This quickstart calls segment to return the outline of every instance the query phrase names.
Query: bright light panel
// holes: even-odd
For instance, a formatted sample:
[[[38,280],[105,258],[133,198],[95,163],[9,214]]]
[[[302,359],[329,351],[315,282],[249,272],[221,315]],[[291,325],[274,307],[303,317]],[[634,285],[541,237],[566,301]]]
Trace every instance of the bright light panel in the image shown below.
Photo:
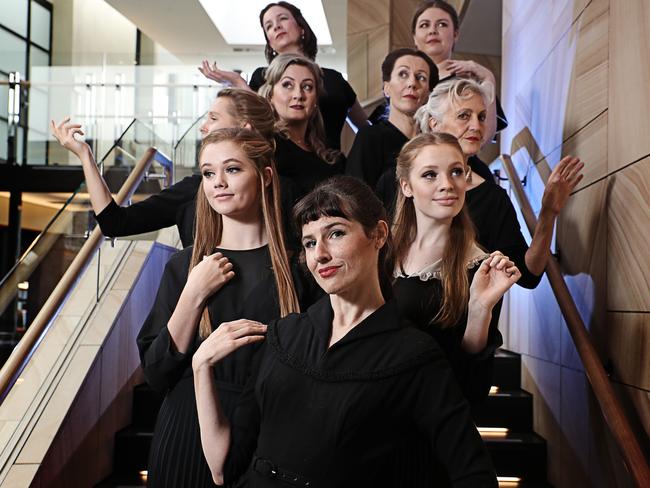
[[[271,0],[198,0],[227,43],[231,45],[265,45],[265,38],[259,22],[259,13]],[[331,45],[332,41],[322,2],[314,0],[291,0],[292,4],[299,8],[317,37],[319,45]]]

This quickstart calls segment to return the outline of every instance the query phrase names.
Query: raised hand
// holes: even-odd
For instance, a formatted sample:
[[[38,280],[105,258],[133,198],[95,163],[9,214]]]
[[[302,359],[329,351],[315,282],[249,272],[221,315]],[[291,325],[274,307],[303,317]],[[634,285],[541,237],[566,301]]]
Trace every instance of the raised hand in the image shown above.
[[[85,136],[80,124],[70,122],[70,117],[66,117],[58,126],[52,119],[50,123],[50,127],[52,134],[60,144],[78,157],[81,158],[91,152],[90,146],[83,140],[76,139],[75,135]]]
[[[474,61],[468,60],[455,60],[449,59],[444,61],[440,65],[441,69],[448,72],[453,75],[461,77],[472,77],[476,78],[480,81],[488,81],[494,84],[495,80],[493,73],[489,69]]]
[[[217,252],[211,255],[205,257],[190,271],[185,288],[191,291],[202,303],[221,288],[221,287],[235,276],[232,263],[224,256],[221,253]]]
[[[207,78],[220,83],[224,83],[239,88],[247,88],[247,84],[239,74],[233,71],[223,70],[217,68],[216,61],[211,65],[207,60],[203,60],[201,65],[197,69]]]
[[[488,258],[483,261],[475,274],[470,287],[470,306],[477,305],[487,310],[491,310],[494,306],[503,296],[508,289],[517,282],[521,275],[519,270],[509,258],[498,251],[494,251]]]
[[[545,211],[551,212],[556,217],[565,205],[571,193],[584,176],[581,172],[585,164],[578,158],[570,156],[566,156],[558,163],[549,176],[542,199],[542,212]]]
[[[265,337],[267,326],[259,322],[244,319],[233,321],[220,324],[202,343],[194,354],[192,361],[192,365],[195,370],[201,367],[206,366],[212,367],[218,362],[236,350],[246,345],[262,341]]]

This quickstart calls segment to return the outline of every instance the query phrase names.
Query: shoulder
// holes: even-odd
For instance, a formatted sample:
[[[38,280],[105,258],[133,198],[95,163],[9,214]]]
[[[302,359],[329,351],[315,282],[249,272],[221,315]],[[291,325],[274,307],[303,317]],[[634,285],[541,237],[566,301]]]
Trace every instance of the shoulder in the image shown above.
[[[200,174],[195,174],[186,177],[169,187],[166,191],[174,192],[180,194],[186,195],[193,198],[195,196],[198,189],[201,183],[202,178]]]
[[[167,263],[166,268],[174,271],[183,270],[187,272],[190,263],[193,250],[193,246],[188,246],[183,249],[178,251],[171,256]]]
[[[476,200],[480,199],[482,203],[489,199],[492,202],[510,202],[510,198],[507,192],[498,185],[487,180],[467,192],[468,199],[472,200]]]

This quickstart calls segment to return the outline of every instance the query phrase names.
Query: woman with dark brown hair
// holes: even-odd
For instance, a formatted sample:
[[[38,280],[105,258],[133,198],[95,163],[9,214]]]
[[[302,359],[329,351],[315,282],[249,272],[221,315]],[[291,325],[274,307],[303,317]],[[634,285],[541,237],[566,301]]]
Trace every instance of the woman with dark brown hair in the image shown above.
[[[240,320],[219,328],[199,347],[192,360],[203,449],[216,484],[232,484],[245,472],[250,487],[298,486],[316,488],[379,488],[392,486],[392,473],[388,468],[404,430],[412,426],[432,443],[431,465],[436,458],[445,468],[454,487],[497,487],[490,459],[471,419],[469,410],[436,343],[429,337],[403,321],[391,296],[391,241],[384,208],[367,185],[355,178],[338,176],[320,185],[295,206],[295,222],[300,229],[306,265],[326,295],[302,314],[293,314],[269,324]],[[238,404],[233,420],[229,419],[212,372],[241,348],[266,339],[253,375]]]
[[[260,12],[259,20],[266,39],[265,56],[269,65],[279,54],[299,54],[315,62],[318,49],[316,36],[299,9],[287,1],[268,3]],[[353,89],[338,71],[327,68],[322,68],[325,89],[319,93],[318,103],[321,108],[326,136],[324,140],[328,148],[340,149],[341,132],[347,116],[358,128],[367,125],[367,117],[359,102]],[[215,62],[212,66],[205,60],[199,69],[207,78],[220,82],[225,82],[240,88],[248,88],[257,91],[264,84],[266,68],[260,67],[255,70],[248,85],[238,73],[230,71],[218,69]]]
[[[175,254],[167,264],[154,305],[137,338],[145,378],[151,387],[166,394],[157,419],[149,459],[148,486],[189,487],[212,486],[211,476],[201,450],[190,359],[202,342],[223,323],[244,317],[252,320],[267,321],[300,310],[299,298],[305,295],[299,281],[294,279],[285,248],[280,212],[278,179],[273,161],[273,146],[256,132],[245,129],[220,129],[205,137],[199,154],[202,182],[197,194],[195,240],[193,245]],[[237,399],[250,374],[251,363],[256,346],[241,348],[212,372],[223,400],[226,416],[231,414]]]

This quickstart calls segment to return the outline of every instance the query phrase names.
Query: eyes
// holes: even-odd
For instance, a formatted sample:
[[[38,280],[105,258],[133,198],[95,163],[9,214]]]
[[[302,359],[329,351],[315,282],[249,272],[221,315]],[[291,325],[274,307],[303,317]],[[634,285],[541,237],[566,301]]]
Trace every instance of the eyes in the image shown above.
[[[440,20],[434,23],[434,29],[439,30],[444,29],[449,27],[449,22],[444,20]],[[423,20],[418,24],[418,28],[421,29],[427,29],[431,26],[431,22],[428,20]]]
[[[237,165],[230,165],[223,169],[224,173],[229,174],[236,174],[242,171],[241,167]],[[202,173],[203,178],[209,180],[215,176],[216,172],[210,169],[204,169]]]
[[[460,166],[456,166],[449,169],[449,175],[453,178],[463,178],[465,173],[464,172],[464,168]],[[437,177],[439,173],[433,170],[428,170],[423,172],[421,176],[424,179],[430,181],[434,181]]]
[[[470,110],[465,110],[458,113],[457,116],[458,119],[464,121],[469,121],[471,118],[473,112]],[[487,116],[485,111],[483,111],[478,114],[478,121],[481,122],[485,122]]]
[[[301,90],[307,93],[312,93],[314,90],[314,84],[310,81],[304,81],[300,86]],[[286,79],[281,82],[281,87],[287,90],[293,90],[296,85],[294,81],[289,79]]]
[[[327,235],[327,239],[334,240],[338,239],[345,236],[345,231],[341,229],[331,229]],[[313,249],[316,245],[316,239],[303,239],[303,247],[306,249]]]
[[[407,69],[400,69],[397,73],[398,78],[405,80],[409,78],[411,72]],[[417,72],[415,75],[415,79],[420,82],[424,83],[428,82],[428,77],[425,73],[421,72]]]
[[[278,22],[287,21],[289,20],[289,16],[285,14],[281,14],[277,19]],[[266,23],[264,28],[266,32],[269,32],[273,27],[273,23],[270,21]]]

